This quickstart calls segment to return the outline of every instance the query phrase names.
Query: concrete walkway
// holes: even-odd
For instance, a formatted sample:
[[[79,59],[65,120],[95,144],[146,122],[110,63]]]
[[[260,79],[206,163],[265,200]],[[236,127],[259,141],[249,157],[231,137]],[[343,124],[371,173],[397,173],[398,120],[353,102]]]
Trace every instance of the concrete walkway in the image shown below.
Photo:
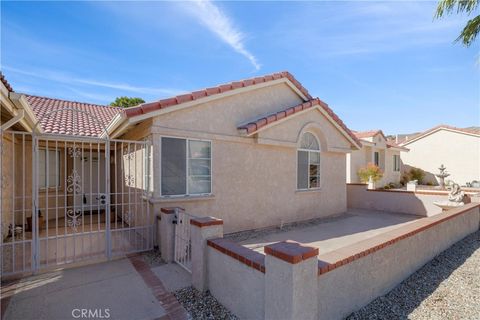
[[[124,319],[128,320],[145,319],[159,319],[168,313],[159,299],[145,281],[143,276],[128,258],[103,263],[37,275],[22,279],[11,289],[15,291],[11,297],[5,313],[5,320],[35,320],[94,319]],[[82,318],[82,309],[86,309],[84,313]]]

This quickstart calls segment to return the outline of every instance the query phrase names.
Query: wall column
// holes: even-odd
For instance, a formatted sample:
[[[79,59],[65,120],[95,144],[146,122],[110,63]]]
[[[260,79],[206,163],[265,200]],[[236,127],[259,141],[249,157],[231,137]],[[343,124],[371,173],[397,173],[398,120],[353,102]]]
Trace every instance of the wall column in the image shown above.
[[[175,219],[177,212],[185,209],[177,207],[165,207],[160,210],[161,219],[159,222],[159,233],[160,243],[160,247],[161,257],[165,262],[169,263],[174,261],[174,254],[175,232],[175,225],[172,223]]]
[[[192,259],[192,285],[198,290],[202,292],[208,290],[207,273],[207,240],[210,239],[223,237],[223,220],[210,217],[199,217],[190,219],[191,229]]]
[[[265,261],[265,319],[303,319],[301,320],[317,319],[318,301],[318,248],[305,246],[300,243],[288,240],[265,246],[265,252],[266,256]]]

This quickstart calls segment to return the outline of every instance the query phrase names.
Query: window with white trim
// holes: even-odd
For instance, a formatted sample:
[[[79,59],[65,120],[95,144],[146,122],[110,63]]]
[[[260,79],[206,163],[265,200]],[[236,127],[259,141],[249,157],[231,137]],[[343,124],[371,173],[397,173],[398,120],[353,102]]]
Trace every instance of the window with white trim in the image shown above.
[[[37,152],[39,152],[38,175],[38,182],[39,188],[54,188],[59,187],[60,183],[60,151],[41,149]]]
[[[399,172],[400,170],[400,156],[398,155],[393,155],[394,165],[394,170],[395,172]]]
[[[303,190],[314,189],[320,187],[320,147],[317,139],[311,132],[307,132],[302,135],[299,147],[297,151],[297,190]]]
[[[379,166],[379,161],[380,163],[379,158],[379,152],[375,151],[374,154],[374,164],[377,166]]]
[[[175,196],[196,195],[211,194],[211,142],[209,141],[187,139],[163,137],[161,139],[161,192],[162,196]]]

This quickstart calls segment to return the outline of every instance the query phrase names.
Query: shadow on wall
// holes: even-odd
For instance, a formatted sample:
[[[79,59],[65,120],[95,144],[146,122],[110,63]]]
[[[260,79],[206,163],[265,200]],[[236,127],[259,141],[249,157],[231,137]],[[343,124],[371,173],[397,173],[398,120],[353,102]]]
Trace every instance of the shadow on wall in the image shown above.
[[[437,256],[387,294],[374,300],[368,305],[347,317],[348,320],[365,319],[369,318],[376,309],[389,310],[389,317],[397,319],[407,319],[410,314],[424,302],[440,285],[445,280],[473,254],[480,249],[480,231],[477,231]],[[395,308],[391,307],[394,302]],[[417,289],[422,287],[422,291]]]
[[[429,216],[437,214],[441,212],[440,208],[433,203],[439,201],[444,201],[448,198],[446,194],[423,194],[403,191],[371,190],[367,190],[365,185],[351,185],[347,185],[347,202],[348,208],[357,208],[393,212],[404,213],[423,216]]]

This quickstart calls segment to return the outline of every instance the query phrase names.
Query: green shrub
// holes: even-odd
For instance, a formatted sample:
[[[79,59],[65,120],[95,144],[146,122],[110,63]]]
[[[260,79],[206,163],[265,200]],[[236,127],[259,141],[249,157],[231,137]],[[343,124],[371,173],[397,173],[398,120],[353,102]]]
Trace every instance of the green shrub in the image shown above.
[[[423,180],[425,176],[425,172],[422,169],[418,168],[411,168],[409,171],[404,173],[401,178],[400,182],[402,185],[406,185],[409,181],[416,180],[418,181],[418,184],[423,184]]]
[[[372,178],[373,182],[377,182],[378,181],[383,177],[383,173],[380,169],[379,167],[372,163],[368,163],[366,167],[360,168],[357,173],[358,176],[361,182],[366,183],[368,183],[370,177]]]

